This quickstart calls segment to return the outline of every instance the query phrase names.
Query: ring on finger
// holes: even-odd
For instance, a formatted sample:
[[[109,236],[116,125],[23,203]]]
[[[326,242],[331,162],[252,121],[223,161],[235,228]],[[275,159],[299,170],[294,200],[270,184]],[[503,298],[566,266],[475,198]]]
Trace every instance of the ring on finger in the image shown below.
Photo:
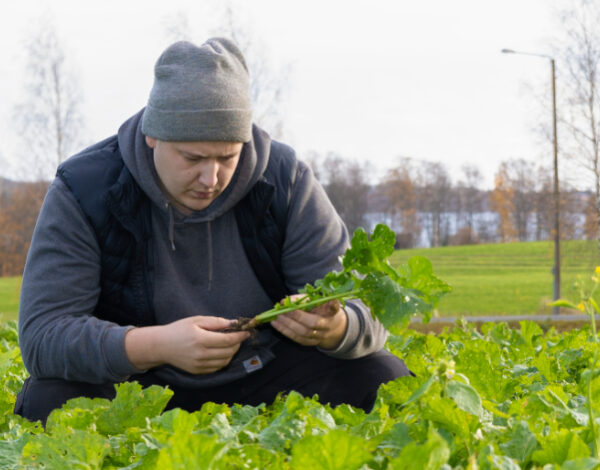
[[[315,328],[312,332],[311,336],[312,338],[316,338],[317,336],[317,331]]]

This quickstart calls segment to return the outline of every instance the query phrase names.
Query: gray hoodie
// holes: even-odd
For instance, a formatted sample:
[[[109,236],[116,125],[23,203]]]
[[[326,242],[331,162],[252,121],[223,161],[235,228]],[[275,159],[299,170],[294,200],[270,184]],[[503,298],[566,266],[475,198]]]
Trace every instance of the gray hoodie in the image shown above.
[[[120,326],[92,316],[100,291],[100,252],[93,230],[74,197],[60,179],[56,179],[49,188],[34,232],[23,278],[19,315],[19,338],[24,362],[31,375],[40,378],[59,378],[95,383],[126,380],[131,375],[142,372],[130,363],[125,353],[124,335],[133,326]],[[252,140],[244,146],[238,167],[228,188],[206,209],[184,216],[174,209],[159,188],[151,150],[146,144],[141,129],[142,111],[123,124],[118,133],[119,147],[126,165],[139,185],[152,201],[152,230],[154,253],[154,306],[157,324],[165,324],[191,315],[209,315],[230,318],[255,315],[272,307],[272,303],[256,277],[245,255],[232,209],[261,177],[269,159],[270,137],[263,131],[254,126]],[[287,285],[293,292],[336,268],[340,270],[339,257],[348,246],[348,236],[344,226],[309,167],[299,162],[290,202],[285,240],[282,252],[282,264]],[[172,385],[187,387],[206,387],[230,382],[256,370],[275,359],[270,347],[278,340],[271,327],[262,328],[257,338],[245,341],[231,363],[226,368],[211,374],[193,375],[167,365],[156,368],[156,374]],[[322,353],[341,358],[357,358],[382,348],[387,333],[360,301],[347,302],[348,328],[340,346]]]

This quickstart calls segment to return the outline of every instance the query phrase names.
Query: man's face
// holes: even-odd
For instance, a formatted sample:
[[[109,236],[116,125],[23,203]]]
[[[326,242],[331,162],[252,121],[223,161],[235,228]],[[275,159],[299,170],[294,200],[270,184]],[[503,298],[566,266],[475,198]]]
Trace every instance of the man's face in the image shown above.
[[[183,214],[188,215],[192,212],[207,208],[224,190],[230,182],[238,164],[243,144],[236,142],[210,142],[206,141],[190,142],[168,142],[146,137],[146,142],[154,151],[154,162],[161,188],[172,203]]]

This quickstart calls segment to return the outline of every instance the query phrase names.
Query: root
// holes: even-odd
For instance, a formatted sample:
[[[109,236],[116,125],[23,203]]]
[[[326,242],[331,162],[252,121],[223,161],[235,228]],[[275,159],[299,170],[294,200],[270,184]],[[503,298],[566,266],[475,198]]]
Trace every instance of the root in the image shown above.
[[[242,331],[247,331],[251,332],[252,336],[256,336],[256,329],[258,326],[258,322],[253,318],[239,317],[227,328],[220,331],[224,333]]]

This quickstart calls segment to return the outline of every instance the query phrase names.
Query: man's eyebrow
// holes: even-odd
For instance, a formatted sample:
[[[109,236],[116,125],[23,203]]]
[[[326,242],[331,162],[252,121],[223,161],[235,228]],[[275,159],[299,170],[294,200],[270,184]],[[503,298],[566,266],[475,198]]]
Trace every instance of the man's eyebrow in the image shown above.
[[[181,153],[187,156],[199,158],[228,158],[235,157],[240,152],[233,152],[221,155],[210,156],[199,153],[192,152],[184,150],[181,150]]]

